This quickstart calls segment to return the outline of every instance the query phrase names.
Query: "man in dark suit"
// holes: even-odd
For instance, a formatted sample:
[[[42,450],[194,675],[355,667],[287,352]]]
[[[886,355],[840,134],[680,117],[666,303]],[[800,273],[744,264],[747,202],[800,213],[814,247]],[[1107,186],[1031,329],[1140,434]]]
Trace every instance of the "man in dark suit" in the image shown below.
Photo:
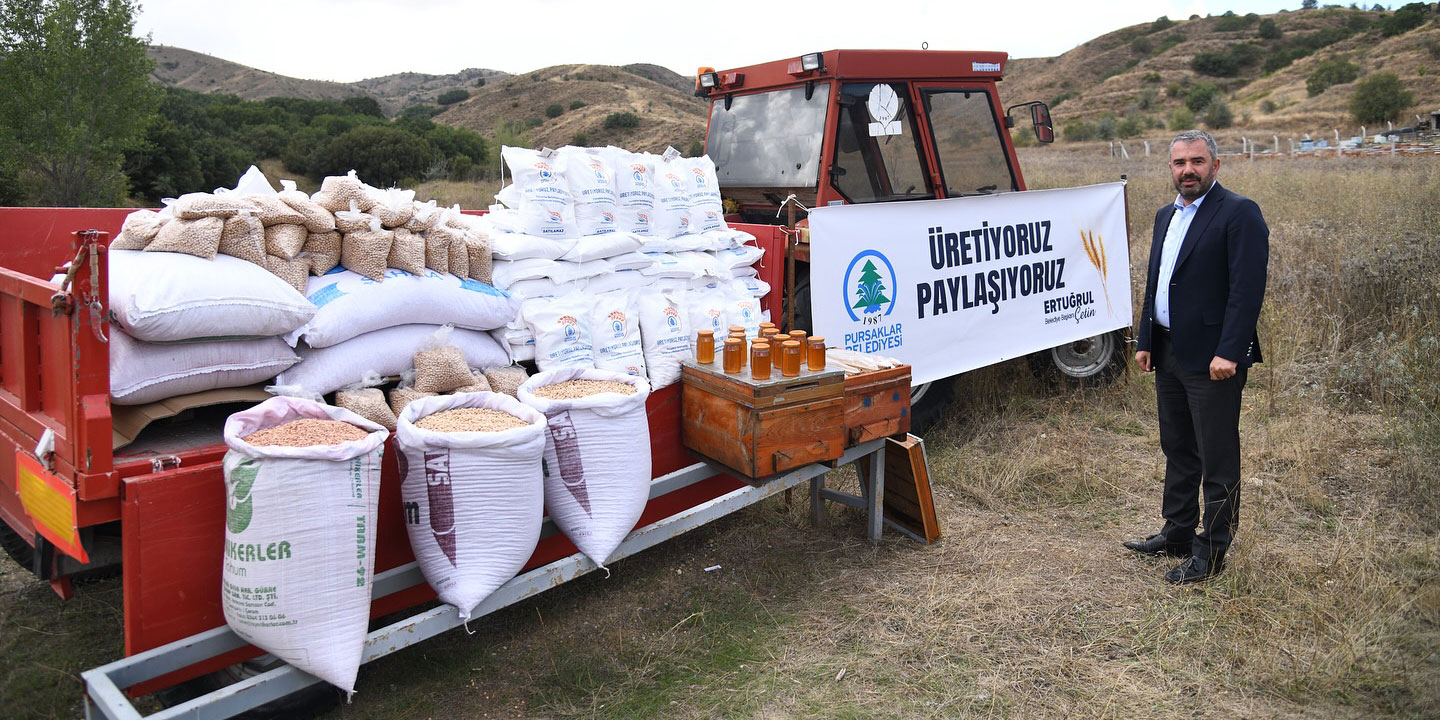
[[[1123,543],[1132,551],[1188,558],[1164,575],[1172,583],[1200,582],[1220,572],[1238,522],[1241,483],[1239,431],[1241,396],[1250,364],[1262,361],[1256,326],[1265,290],[1268,259],[1268,228],[1255,201],[1228,191],[1215,181],[1220,165],[1212,136],[1194,129],[1177,135],[1170,145],[1170,169],[1178,196],[1156,214],[1135,360],[1143,372],[1155,371],[1160,441],[1167,460],[1162,501],[1163,529],[1145,540]],[[1197,533],[1200,500],[1203,493],[1203,531]]]

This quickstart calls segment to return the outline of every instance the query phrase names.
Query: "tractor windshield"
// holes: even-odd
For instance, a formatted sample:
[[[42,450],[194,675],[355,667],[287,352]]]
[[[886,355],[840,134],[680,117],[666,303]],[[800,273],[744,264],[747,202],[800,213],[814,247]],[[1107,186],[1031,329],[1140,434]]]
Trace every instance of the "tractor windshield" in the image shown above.
[[[821,147],[824,133],[829,85],[818,84],[808,98],[804,86],[750,95],[733,96],[728,102],[717,100],[712,102],[706,152],[715,163],[721,187],[793,188],[815,188],[818,184]]]

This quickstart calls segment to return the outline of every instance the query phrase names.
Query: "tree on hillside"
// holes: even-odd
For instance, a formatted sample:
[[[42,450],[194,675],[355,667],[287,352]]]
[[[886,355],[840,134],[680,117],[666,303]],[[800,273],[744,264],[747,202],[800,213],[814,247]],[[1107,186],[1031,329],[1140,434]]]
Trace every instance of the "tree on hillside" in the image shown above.
[[[1263,39],[1279,39],[1283,34],[1277,22],[1271,18],[1266,18],[1260,21],[1258,28],[1258,36]]]
[[[63,205],[115,205],[127,192],[127,181],[121,167],[126,151],[140,145],[158,104],[158,90],[147,80],[154,63],[146,57],[147,39],[132,36],[136,6],[131,0],[12,0],[4,3],[0,18],[0,154],[12,162],[37,203]]]
[[[1318,5],[1318,0],[1302,0],[1301,7],[1303,9],[1309,10],[1310,9],[1315,9]]]
[[[324,152],[325,167],[320,170],[325,174],[341,175],[352,168],[369,183],[381,187],[393,185],[404,179],[419,178],[428,168],[432,158],[432,148],[427,141],[408,132],[393,127],[377,126],[366,126],[351,130],[331,141]]]
[[[468,99],[471,95],[468,91],[461,89],[453,89],[440,94],[436,100],[437,104],[444,106],[454,104]]]
[[[1403,111],[1414,103],[1414,98],[1394,73],[1379,73],[1367,76],[1356,83],[1355,90],[1349,104],[1349,109],[1359,123],[1366,124],[1373,124],[1395,119]]]

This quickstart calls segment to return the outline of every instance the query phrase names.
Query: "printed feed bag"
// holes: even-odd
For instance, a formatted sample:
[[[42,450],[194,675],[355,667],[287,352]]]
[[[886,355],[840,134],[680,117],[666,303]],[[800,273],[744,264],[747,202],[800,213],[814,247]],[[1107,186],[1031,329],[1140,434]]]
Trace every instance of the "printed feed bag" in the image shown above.
[[[399,418],[397,446],[404,516],[413,552],[426,578],[441,600],[458,608],[461,620],[468,621],[477,605],[522,569],[538,542],[543,519],[544,494],[541,461],[545,445],[546,421],[543,415],[508,396],[490,391],[420,398],[409,403]],[[442,432],[420,428],[414,423],[436,413],[465,407],[501,411],[529,423],[521,427],[492,432],[470,431]]]
[[[388,431],[350,411],[299,398],[276,397],[227,418],[223,435],[229,449],[223,460],[227,502],[221,597],[226,624],[244,640],[342,689],[353,693],[367,634],[372,586],[376,516],[383,447]],[[306,418],[344,421],[369,432],[363,439],[330,445],[302,447],[254,446],[241,439],[258,431]]]
[[[536,374],[519,387],[518,399],[547,417],[548,429],[545,445],[545,505],[548,516],[584,554],[603,569],[608,558],[635,526],[648,500],[651,475],[651,460],[648,422],[645,405],[650,385],[643,379],[625,374],[589,369],[563,369]],[[610,381],[629,384],[637,390],[631,395],[609,392],[572,399],[549,399],[535,395],[535,391],[546,386],[577,379]]]

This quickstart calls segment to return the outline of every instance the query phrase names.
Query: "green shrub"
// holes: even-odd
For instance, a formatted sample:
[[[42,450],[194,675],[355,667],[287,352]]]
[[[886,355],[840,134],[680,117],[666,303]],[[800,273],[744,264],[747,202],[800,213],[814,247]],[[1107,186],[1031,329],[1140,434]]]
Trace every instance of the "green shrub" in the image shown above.
[[[428,142],[421,138],[397,128],[380,126],[367,126],[350,130],[329,143],[323,154],[325,166],[319,171],[324,174],[341,174],[353,168],[367,182],[379,187],[391,186],[403,178],[421,176],[430,164],[432,149]]]
[[[1166,16],[1161,16],[1152,22],[1150,26],[1150,31],[1155,32],[1162,31],[1172,27],[1175,23]]]
[[[1047,104],[1052,110],[1068,99],[1073,99],[1081,97],[1080,93],[1072,91],[1066,91],[1054,96]]]
[[[1308,96],[1313,97],[1320,94],[1333,85],[1353,82],[1360,74],[1360,68],[1356,65],[1341,57],[1335,57],[1318,64],[1315,69],[1306,79],[1306,87]]]
[[[1201,119],[1209,129],[1221,129],[1229,127],[1234,124],[1234,115],[1222,98],[1217,96],[1207,105]]]
[[[1381,36],[1389,37],[1405,33],[1425,23],[1428,12],[1428,5],[1416,2],[1405,5],[1380,21]]]
[[[1177,81],[1171,81],[1166,88],[1166,96],[1172,98],[1183,98],[1187,93],[1187,86]]]
[[[569,108],[571,111],[576,110],[585,107],[586,103],[580,100],[575,100],[570,103]]]
[[[1349,104],[1349,109],[1357,121],[1363,124],[1377,123],[1396,119],[1399,114],[1414,103],[1414,98],[1395,74],[1387,72],[1369,75],[1357,82]]]
[[[589,142],[588,136],[584,133],[577,133],[572,136],[571,144],[575,146],[582,147],[588,146]]]
[[[1176,132],[1180,132],[1194,128],[1194,115],[1188,108],[1180,107],[1172,111],[1169,117],[1169,130]]]
[[[639,125],[639,119],[635,114],[628,112],[620,112],[608,114],[603,123],[604,129],[623,129],[634,128]]]
[[[1261,111],[1268,114],[1273,113],[1278,109],[1275,102],[1267,99],[1261,103],[1260,107]]]
[[[442,93],[438,96],[436,101],[438,105],[446,106],[454,104],[465,100],[469,98],[470,94],[467,90],[459,89],[454,89]]]
[[[1200,74],[1217,77],[1235,77],[1239,72],[1239,63],[1227,52],[1198,52],[1192,59],[1190,65],[1191,69]]]
[[[1101,139],[1108,140],[1112,140],[1119,136],[1118,128],[1119,124],[1114,114],[1106,113],[1097,120],[1095,126],[1095,135]]]
[[[480,88],[485,86],[487,81],[485,77],[480,77],[474,82],[474,87]]]
[[[557,118],[564,113],[564,107],[558,103],[552,103],[546,107],[545,112],[546,117],[552,119]]]
[[[1157,84],[1161,82],[1163,78],[1158,72],[1149,72],[1142,78],[1142,82],[1149,84]]]
[[[1273,40],[1281,38],[1283,34],[1278,24],[1273,18],[1266,18],[1261,20],[1258,26],[1257,33],[1260,38],[1269,40]]]
[[[1081,121],[1072,121],[1064,126],[1062,130],[1062,136],[1067,141],[1086,141],[1094,139],[1096,135],[1096,130],[1094,126],[1088,123]]]
[[[1143,110],[1150,110],[1158,103],[1158,95],[1154,88],[1145,88],[1139,95],[1136,102],[1138,109]]]
[[[1255,23],[1259,17],[1253,13],[1242,16],[1238,16],[1228,10],[1226,14],[1216,21],[1214,28],[1217,31],[1228,32],[1244,30]]]
[[[1149,38],[1142,36],[1131,40],[1130,47],[1133,52],[1139,55],[1148,55],[1153,49],[1153,45]]]
[[[1119,122],[1116,128],[1117,135],[1122,138],[1128,138],[1137,136],[1143,133],[1150,125],[1149,118],[1143,115],[1129,115]]]
[[[1193,112],[1201,112],[1210,104],[1212,100],[1219,96],[1220,92],[1216,85],[1208,83],[1202,83],[1191,87],[1185,99],[1185,106]]]

